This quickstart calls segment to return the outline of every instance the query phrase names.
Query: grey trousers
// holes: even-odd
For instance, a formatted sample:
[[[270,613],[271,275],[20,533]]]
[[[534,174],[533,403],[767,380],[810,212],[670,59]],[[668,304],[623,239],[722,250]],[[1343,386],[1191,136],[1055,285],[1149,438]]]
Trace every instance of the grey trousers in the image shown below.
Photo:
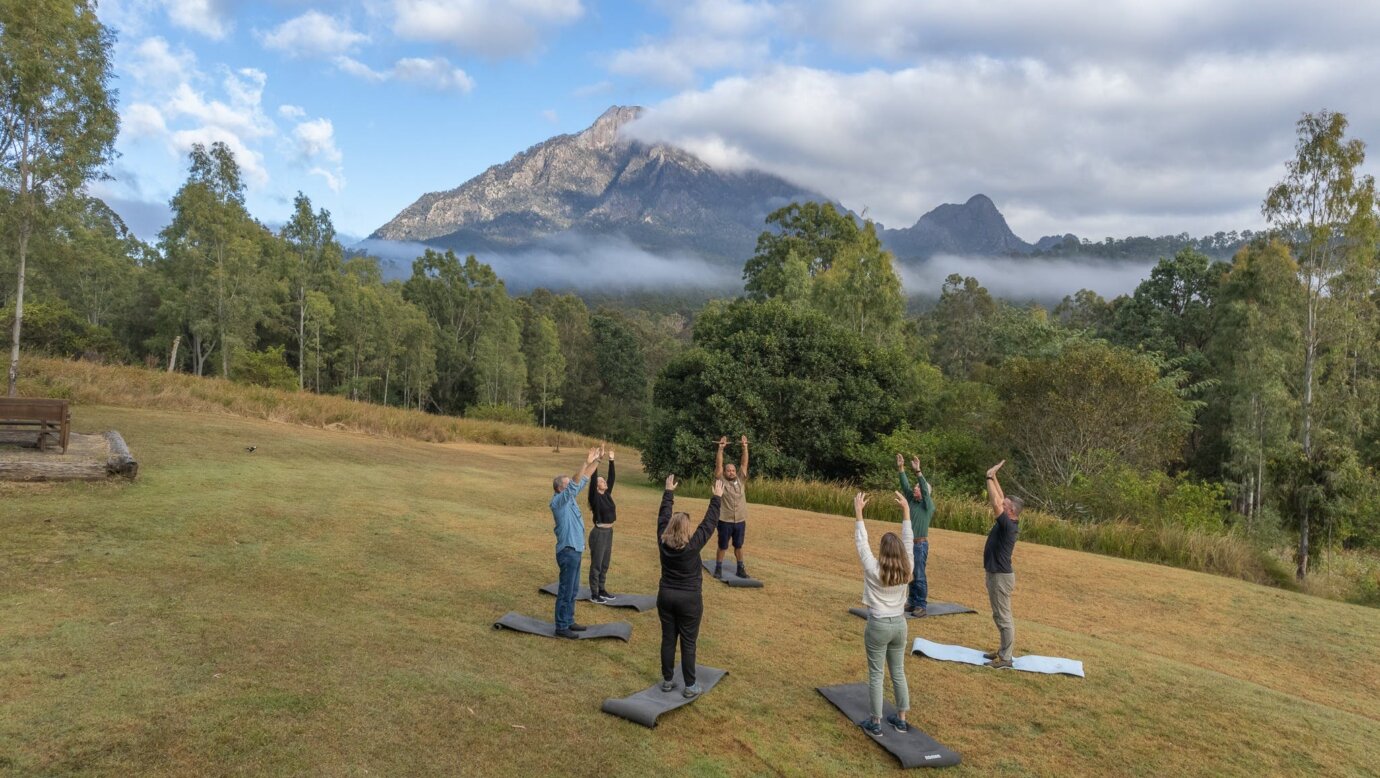
[[[605,591],[606,576],[610,561],[613,538],[613,527],[605,528],[595,527],[590,531],[589,542],[590,557],[589,580],[589,587],[592,595]]]
[[[1015,579],[1014,573],[995,573],[987,572],[986,583],[994,621],[999,631],[1001,644],[998,652],[1001,659],[1012,660],[1015,630],[1011,606],[1011,597],[1014,589]]]
[[[868,671],[868,682],[872,717],[880,721],[883,708],[884,662],[891,675],[897,711],[909,711],[909,697],[904,668],[904,658],[907,650],[908,628],[907,620],[904,616],[880,618],[869,615],[864,634]]]

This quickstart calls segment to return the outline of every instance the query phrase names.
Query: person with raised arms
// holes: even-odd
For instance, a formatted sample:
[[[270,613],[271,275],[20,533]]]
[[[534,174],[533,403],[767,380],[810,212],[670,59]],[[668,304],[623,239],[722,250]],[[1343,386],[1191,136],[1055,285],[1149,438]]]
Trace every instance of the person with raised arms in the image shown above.
[[[908,624],[904,610],[911,573],[911,556],[909,552],[913,539],[909,502],[901,492],[894,492],[894,499],[903,512],[901,537],[890,531],[881,536],[880,557],[873,556],[863,514],[869,498],[865,492],[855,494],[855,544],[863,569],[863,601],[869,613],[864,636],[872,717],[858,723],[866,732],[877,737],[882,736],[884,662],[891,675],[897,715],[888,717],[887,721],[896,731],[904,733],[910,731],[906,718],[909,707],[909,697],[904,665],[908,636]]]
[[[610,561],[613,538],[613,526],[616,519],[616,508],[612,494],[615,482],[615,452],[609,448],[606,452],[608,459],[607,478],[596,474],[594,485],[588,492],[588,500],[594,525],[589,534],[589,545],[591,558],[588,576],[591,602],[603,604],[613,600],[606,587],[606,579]]]
[[[549,504],[554,520],[554,531],[556,538],[556,561],[560,572],[555,611],[556,636],[574,640],[585,627],[574,622],[574,607],[584,546],[584,523],[577,500],[578,492],[587,485],[589,476],[595,471],[602,452],[602,446],[589,449],[584,465],[572,476],[559,475],[553,479],[553,495]]]
[[[926,571],[929,550],[928,535],[929,526],[935,510],[935,506],[930,487],[920,468],[919,458],[912,455],[911,464],[916,473],[917,482],[913,487],[908,479],[902,454],[896,455],[901,491],[908,503],[914,537],[913,546],[913,574],[905,610],[907,614],[922,617],[926,615],[928,590]]]
[[[733,547],[737,565],[736,575],[741,579],[749,578],[745,568],[743,549],[747,516],[747,503],[745,493],[745,482],[748,477],[749,452],[747,435],[742,435],[741,440],[741,465],[737,468],[730,462],[726,467],[723,461],[728,439],[725,435],[718,442],[714,479],[724,481],[722,514],[718,526],[718,539],[714,577],[722,578],[722,566],[726,551],[731,543]]]
[[[701,550],[713,534],[719,521],[722,497],[725,493],[724,481],[716,479],[712,488],[713,494],[704,518],[698,526],[694,526],[688,513],[673,512],[674,492],[678,485],[673,474],[667,476],[657,522],[657,538],[661,568],[657,605],[662,632],[661,650],[662,692],[672,692],[676,687],[673,677],[677,639],[680,645],[682,661],[682,675],[685,685],[682,694],[685,698],[697,697],[702,690],[696,679],[696,645],[703,612]]]
[[[998,651],[983,653],[989,667],[1000,668],[1012,668],[1015,631],[1011,603],[1015,580],[1012,564],[1012,555],[1019,531],[1018,521],[1024,504],[1020,497],[1009,497],[1005,495],[996,474],[1004,464],[1003,460],[987,471],[987,487],[990,504],[996,516],[995,522],[986,539],[983,557],[987,588],[994,621],[999,631],[1000,645]]]

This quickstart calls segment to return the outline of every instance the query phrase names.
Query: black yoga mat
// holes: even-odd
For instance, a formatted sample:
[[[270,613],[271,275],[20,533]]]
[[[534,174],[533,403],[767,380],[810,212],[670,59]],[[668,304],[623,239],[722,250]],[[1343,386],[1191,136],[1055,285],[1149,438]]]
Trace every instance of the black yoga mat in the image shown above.
[[[864,683],[824,687],[818,687],[817,691],[842,712],[854,728],[884,748],[899,760],[903,768],[954,766],[962,762],[959,755],[939,744],[912,724],[907,733],[898,732],[886,723],[886,718],[896,713],[894,706],[884,701],[882,723],[883,735],[879,737],[866,734],[857,724],[871,715],[868,686]]]
[[[717,579],[732,587],[751,588],[763,588],[763,583],[759,580],[752,578],[739,578],[736,573],[736,562],[726,559],[722,569],[722,577]],[[712,560],[702,560],[703,567],[712,578],[716,562]]]
[[[955,614],[976,613],[977,611],[958,604],[941,602],[932,602],[926,607],[926,616],[919,616],[907,614],[907,618],[916,619]],[[868,610],[864,608],[850,608],[849,613],[864,619],[868,618]]]
[[[514,612],[509,612],[493,624],[494,629],[506,629],[554,638],[556,629],[554,623],[541,620]],[[619,622],[589,625],[585,631],[575,633],[579,639],[618,638],[626,642],[630,640],[632,628],[631,622]]]
[[[677,687],[671,692],[661,692],[660,682],[627,697],[605,699],[600,710],[650,728],[654,728],[660,715],[693,702],[707,694],[726,675],[728,671],[696,664],[696,679],[703,689],[701,694],[692,699],[686,699],[682,692],[685,686],[680,665],[676,666],[673,679]]]
[[[601,603],[609,607],[628,607],[635,608],[639,613],[656,608],[656,595],[644,595],[614,594],[612,601]],[[576,597],[576,601],[589,601],[591,592],[587,586],[581,586],[578,591]],[[540,588],[541,592],[555,596],[559,590],[559,583],[550,583]]]

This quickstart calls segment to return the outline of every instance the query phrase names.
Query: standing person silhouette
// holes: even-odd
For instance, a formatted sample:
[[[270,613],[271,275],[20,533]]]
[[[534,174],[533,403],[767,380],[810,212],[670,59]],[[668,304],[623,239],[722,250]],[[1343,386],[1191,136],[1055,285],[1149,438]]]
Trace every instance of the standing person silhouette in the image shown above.
[[[726,550],[732,544],[737,564],[736,574],[740,578],[748,578],[744,562],[743,546],[745,537],[747,514],[747,504],[745,492],[745,483],[748,477],[749,455],[748,438],[744,434],[741,438],[741,465],[735,468],[734,464],[723,465],[724,451],[728,444],[728,438],[724,435],[718,442],[714,479],[724,481],[724,492],[718,527],[718,539],[714,577],[722,578],[722,566]]]
[[[701,550],[713,534],[718,521],[724,486],[722,481],[716,480],[707,513],[697,528],[692,523],[688,513],[673,512],[674,492],[678,485],[673,475],[668,475],[657,522],[657,537],[661,568],[657,605],[662,631],[661,652],[662,692],[672,692],[675,688],[673,676],[676,645],[679,639],[682,657],[682,676],[686,685],[682,693],[685,698],[693,698],[703,691],[696,680],[696,645],[703,611]]]
[[[594,525],[589,534],[589,546],[591,557],[588,577],[591,601],[602,604],[614,600],[605,587],[611,554],[616,508],[612,495],[615,482],[615,451],[607,449],[608,463],[607,478],[597,475],[596,469],[594,485],[588,492],[588,499]]]
[[[578,492],[587,485],[589,476],[594,472],[602,452],[601,446],[589,449],[584,465],[572,476],[556,476],[553,480],[553,495],[549,504],[553,516],[556,541],[556,560],[559,570],[559,583],[554,615],[557,637],[576,639],[577,633],[587,628],[574,622],[574,603],[577,592],[580,568],[585,543],[583,518],[577,500]]]
[[[1000,646],[997,651],[984,653],[988,666],[999,668],[1011,668],[1013,664],[1014,636],[1015,631],[1010,598],[1014,590],[1015,576],[1012,567],[1012,555],[1019,531],[1019,517],[1023,507],[1022,498],[1005,496],[996,474],[1004,464],[1003,460],[987,471],[987,487],[990,504],[997,518],[987,537],[983,555],[987,589],[994,620],[999,632]]]

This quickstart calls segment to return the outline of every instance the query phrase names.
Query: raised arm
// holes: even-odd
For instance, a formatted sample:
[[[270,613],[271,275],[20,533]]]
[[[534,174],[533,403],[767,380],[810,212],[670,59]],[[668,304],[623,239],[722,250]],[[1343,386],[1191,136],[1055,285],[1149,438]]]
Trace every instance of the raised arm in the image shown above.
[[[927,510],[933,510],[933,505],[931,493],[931,488],[921,469],[918,457],[912,457],[911,463],[915,470],[921,487],[923,507]]]
[[[912,488],[906,472],[904,459],[902,454],[898,453],[896,457],[896,461],[898,470],[900,487],[902,494],[910,495],[912,491]]]
[[[721,436],[717,444],[716,462],[714,473],[714,478],[717,480],[724,478],[724,467],[723,463],[724,451],[728,443],[727,436]]]
[[[609,461],[606,481],[607,483],[607,490],[610,496],[614,488],[615,480],[615,457],[613,449],[607,451]]]
[[[909,499],[901,492],[894,492],[894,499],[900,507],[902,511],[902,531],[901,538],[904,548],[908,551],[912,548],[914,541],[914,530],[911,519],[910,506]]]
[[[723,480],[716,480],[712,488],[713,495],[707,510],[705,517],[690,539],[689,546],[698,552],[712,536],[717,527],[721,506],[721,500],[723,493]]]
[[[1003,460],[988,470],[986,483],[990,504],[996,515],[1000,516],[1004,509],[1003,505],[1005,498],[1004,493],[996,475],[999,470],[1004,464],[1005,460]]]
[[[741,436],[741,463],[739,469],[739,478],[743,480],[747,480],[749,475],[749,445],[747,435]]]
[[[659,539],[664,531],[672,514],[674,502],[674,491],[679,485],[672,474],[667,476],[665,483],[665,490],[663,494],[657,521],[657,538]]]
[[[855,518],[855,546],[865,572],[870,572],[876,575],[880,575],[880,567],[870,548],[865,522],[863,516],[864,509],[869,499],[866,493],[858,492],[855,496],[854,500]]]
[[[602,455],[602,446],[589,449],[586,460],[582,466],[571,478],[572,484],[587,480],[592,473],[597,469],[599,459]]]

